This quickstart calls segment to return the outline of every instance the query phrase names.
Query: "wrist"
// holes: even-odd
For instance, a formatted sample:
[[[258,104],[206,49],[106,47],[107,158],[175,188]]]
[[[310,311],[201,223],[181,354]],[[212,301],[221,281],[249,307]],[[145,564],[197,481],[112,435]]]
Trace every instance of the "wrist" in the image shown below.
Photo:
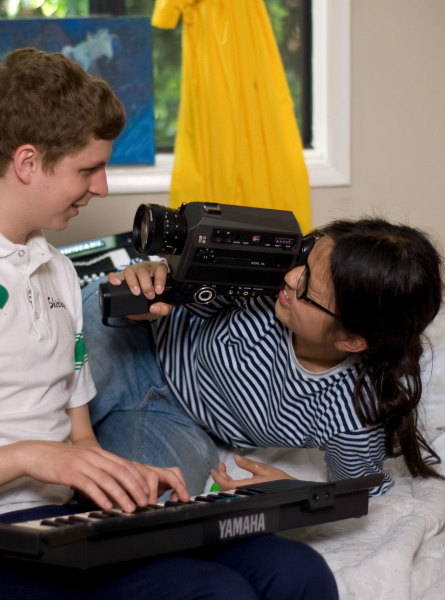
[[[27,469],[35,453],[35,442],[27,441],[21,441],[6,445],[0,448],[1,461],[2,467],[0,470],[0,483],[3,484],[28,474]]]
[[[90,437],[89,435],[73,440],[71,440],[71,443],[76,446],[79,446],[87,448],[101,448],[101,447],[95,436],[91,435]]]

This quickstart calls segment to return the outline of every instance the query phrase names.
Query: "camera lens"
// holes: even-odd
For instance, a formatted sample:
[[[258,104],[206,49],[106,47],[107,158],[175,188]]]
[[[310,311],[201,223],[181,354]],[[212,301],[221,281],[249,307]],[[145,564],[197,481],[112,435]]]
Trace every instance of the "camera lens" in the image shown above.
[[[187,225],[181,209],[177,210],[154,204],[142,204],[137,208],[133,226],[133,243],[135,248],[138,253],[145,256],[151,254],[171,254],[175,252],[180,253],[185,243],[187,230]]]

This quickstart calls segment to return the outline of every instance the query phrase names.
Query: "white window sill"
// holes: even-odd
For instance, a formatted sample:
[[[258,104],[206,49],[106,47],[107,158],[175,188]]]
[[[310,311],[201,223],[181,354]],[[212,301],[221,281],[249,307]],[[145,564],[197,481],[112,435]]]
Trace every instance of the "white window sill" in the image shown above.
[[[173,154],[156,155],[156,164],[151,166],[129,166],[115,167],[111,166],[106,169],[110,195],[125,194],[151,194],[168,192],[170,188],[171,178],[171,173],[173,165]]]
[[[171,172],[173,165],[173,155],[156,155],[156,165],[146,166],[108,167],[107,172],[109,191],[109,195],[148,194],[169,193],[171,181]],[[311,187],[340,186],[349,184],[349,169],[339,162],[329,162],[316,156],[315,152],[311,151],[305,152]]]

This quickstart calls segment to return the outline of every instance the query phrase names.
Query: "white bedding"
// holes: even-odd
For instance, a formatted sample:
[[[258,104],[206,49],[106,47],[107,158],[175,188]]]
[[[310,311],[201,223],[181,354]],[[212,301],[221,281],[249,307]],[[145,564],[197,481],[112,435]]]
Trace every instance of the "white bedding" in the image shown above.
[[[445,481],[434,479],[412,479],[400,459],[386,461],[385,468],[395,480],[395,485],[386,495],[370,499],[368,516],[294,530],[285,534],[309,544],[318,550],[325,558],[335,574],[341,600],[445,600]],[[433,346],[433,354],[427,349],[423,365],[424,390],[421,413],[427,436],[444,462],[439,468],[445,475],[445,312],[441,312],[427,332]],[[259,449],[254,451],[243,451],[244,455],[275,465],[300,479],[326,481],[323,453],[318,450]],[[228,471],[234,479],[243,478],[247,475],[234,463],[232,452],[221,450],[221,458],[227,465]]]

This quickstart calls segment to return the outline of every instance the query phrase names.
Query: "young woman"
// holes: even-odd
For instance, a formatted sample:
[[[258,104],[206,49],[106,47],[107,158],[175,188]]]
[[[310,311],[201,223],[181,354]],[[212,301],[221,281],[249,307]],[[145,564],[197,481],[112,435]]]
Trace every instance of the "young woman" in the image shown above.
[[[334,222],[315,233],[307,263],[288,272],[278,298],[231,299],[221,298],[207,306],[190,305],[173,308],[158,303],[151,306],[151,316],[167,315],[156,323],[154,345],[144,329],[112,329],[101,327],[94,288],[86,288],[84,305],[88,350],[99,393],[90,408],[102,444],[126,456],[165,466],[179,463],[190,486],[202,485],[216,459],[208,444],[204,460],[198,460],[185,427],[196,426],[234,447],[318,447],[324,451],[330,480],[384,473],[383,483],[371,493],[383,493],[393,484],[383,469],[384,458],[403,454],[412,476],[436,475],[429,463],[438,458],[421,434],[417,425],[417,408],[421,394],[419,358],[422,352],[422,333],[438,311],[442,299],[441,261],[437,251],[424,234],[408,226],[394,225],[378,218]],[[126,269],[123,274],[133,291],[153,298],[154,290],[150,273],[154,273],[156,293],[164,286],[165,267],[151,265]],[[240,463],[255,475],[251,482],[283,477],[283,473],[262,465],[260,470],[245,459]],[[211,473],[222,487],[234,487],[223,467]],[[158,437],[169,440],[171,451],[158,452],[154,440]],[[119,284],[116,274],[109,281]],[[163,399],[155,393],[162,388]]]

